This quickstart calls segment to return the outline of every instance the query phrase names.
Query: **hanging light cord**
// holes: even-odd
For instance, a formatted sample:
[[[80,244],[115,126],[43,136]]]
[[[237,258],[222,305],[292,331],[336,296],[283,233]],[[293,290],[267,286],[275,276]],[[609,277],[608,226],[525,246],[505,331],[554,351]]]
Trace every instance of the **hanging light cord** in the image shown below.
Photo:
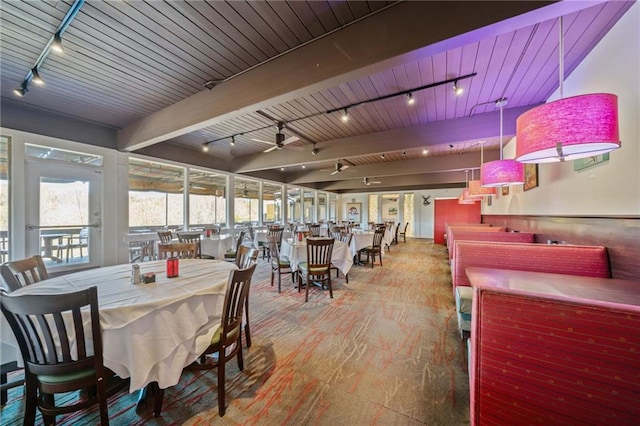
[[[560,83],[559,84],[559,88],[560,98],[563,99],[563,91],[564,69],[564,54],[563,37],[564,39],[563,30],[563,18],[561,15],[559,18],[559,79]]]
[[[503,160],[503,110],[504,106],[502,102],[500,105],[500,160]]]

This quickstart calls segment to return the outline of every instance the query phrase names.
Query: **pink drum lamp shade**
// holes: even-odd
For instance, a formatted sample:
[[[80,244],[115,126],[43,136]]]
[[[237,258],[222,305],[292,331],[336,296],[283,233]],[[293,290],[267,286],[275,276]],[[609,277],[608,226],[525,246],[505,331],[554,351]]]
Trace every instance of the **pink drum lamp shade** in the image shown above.
[[[524,113],[518,117],[516,124],[516,161],[523,163],[541,163],[571,160],[603,154],[619,148],[621,143],[619,138],[617,96],[612,94],[597,93],[564,98],[539,106]]]
[[[487,196],[491,196],[496,194],[495,188],[491,187],[487,187],[483,186],[481,180],[473,180],[469,182],[469,194],[472,198],[477,196],[482,197]],[[483,163],[482,167],[483,169],[485,165]]]
[[[507,160],[499,160],[488,162],[482,165],[481,170],[481,181],[483,186],[493,188],[500,186],[516,185],[524,183],[524,169],[523,164],[511,159]]]

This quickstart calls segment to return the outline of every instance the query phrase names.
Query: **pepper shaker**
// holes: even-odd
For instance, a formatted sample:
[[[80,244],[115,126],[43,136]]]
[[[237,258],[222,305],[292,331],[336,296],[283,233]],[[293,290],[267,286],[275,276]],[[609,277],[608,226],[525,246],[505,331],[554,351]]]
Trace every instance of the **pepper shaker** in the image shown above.
[[[132,265],[131,278],[131,283],[134,284],[140,284],[141,282],[141,277],[140,268],[138,264],[134,264]]]

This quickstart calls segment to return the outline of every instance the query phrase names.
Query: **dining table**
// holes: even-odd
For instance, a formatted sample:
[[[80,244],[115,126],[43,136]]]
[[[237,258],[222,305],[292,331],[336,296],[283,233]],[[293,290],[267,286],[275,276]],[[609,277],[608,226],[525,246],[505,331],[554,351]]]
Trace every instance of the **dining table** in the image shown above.
[[[203,237],[200,242],[201,249],[201,254],[211,256],[217,259],[223,259],[226,252],[233,249],[234,237],[229,234],[224,235],[213,235],[210,237]]]
[[[293,238],[283,239],[281,245],[281,255],[286,257],[289,259],[292,271],[297,271],[299,262],[303,262],[307,260],[306,239],[300,240]],[[331,263],[341,271],[345,275],[347,275],[353,264],[353,258],[349,247],[345,242],[334,240],[334,244],[331,259]]]
[[[220,325],[226,288],[230,272],[237,268],[233,263],[215,260],[184,259],[179,261],[179,276],[174,278],[167,278],[165,261],[152,261],[139,264],[141,274],[155,273],[155,282],[144,284],[132,284],[131,276],[132,264],[122,264],[92,269],[51,278],[22,288],[12,293],[17,295],[30,294],[44,295],[76,291],[96,285],[98,292],[99,313],[102,332],[104,365],[122,378],[130,378],[129,392],[140,390],[151,384],[163,389],[178,384],[183,369],[197,359],[209,345],[212,337]]]

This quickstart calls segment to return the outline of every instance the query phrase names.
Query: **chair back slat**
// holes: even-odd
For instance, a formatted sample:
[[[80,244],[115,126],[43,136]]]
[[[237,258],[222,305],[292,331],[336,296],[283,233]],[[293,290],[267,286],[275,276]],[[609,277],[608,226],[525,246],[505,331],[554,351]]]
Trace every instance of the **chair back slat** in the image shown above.
[[[276,242],[276,237],[273,235],[267,235],[267,241],[269,249],[271,256],[277,259],[281,258],[280,257],[280,253],[279,250],[278,245]]]
[[[221,327],[221,340],[224,348],[236,342],[239,344],[242,322],[243,310],[249,292],[251,281],[256,265],[255,263],[248,268],[231,271],[228,282],[225,296],[224,303]]]
[[[97,374],[103,375],[102,358],[102,340],[98,312],[97,289],[95,286],[77,292],[58,294],[13,296],[9,293],[1,298],[1,309],[13,331],[20,348],[24,360],[30,374],[61,374],[91,367],[96,369]],[[92,342],[92,351],[88,350],[87,342]],[[73,336],[68,331],[73,329]]]
[[[157,232],[160,240],[160,243],[170,243],[173,237],[172,235],[172,231],[159,231]]]
[[[177,257],[181,259],[197,258],[197,243],[168,243],[166,244],[158,244],[158,255],[159,259],[165,259],[169,257]]]
[[[268,234],[266,235],[271,235],[275,237],[276,244],[279,245],[281,244],[284,230],[284,227],[274,226],[270,226],[268,229]]]
[[[372,243],[373,248],[380,248],[382,244],[382,240],[384,236],[385,230],[384,228],[379,228],[374,232],[373,245]]]
[[[310,234],[311,237],[320,237],[320,224],[312,224],[308,226],[308,227]]]
[[[179,242],[184,243],[192,243],[196,244],[197,251],[196,252],[196,257],[201,257],[201,232],[177,232]]]
[[[259,249],[243,245],[242,244],[236,254],[236,265],[240,269],[245,269],[249,267],[252,263],[256,263],[259,252]]]
[[[307,238],[307,262],[309,266],[309,270],[314,269],[314,270],[318,269],[329,268],[331,265],[331,258],[334,242],[334,238]]]
[[[40,255],[35,255],[25,259],[6,262],[0,266],[0,272],[7,288],[11,292],[23,287],[43,280],[48,279],[48,272]]]

